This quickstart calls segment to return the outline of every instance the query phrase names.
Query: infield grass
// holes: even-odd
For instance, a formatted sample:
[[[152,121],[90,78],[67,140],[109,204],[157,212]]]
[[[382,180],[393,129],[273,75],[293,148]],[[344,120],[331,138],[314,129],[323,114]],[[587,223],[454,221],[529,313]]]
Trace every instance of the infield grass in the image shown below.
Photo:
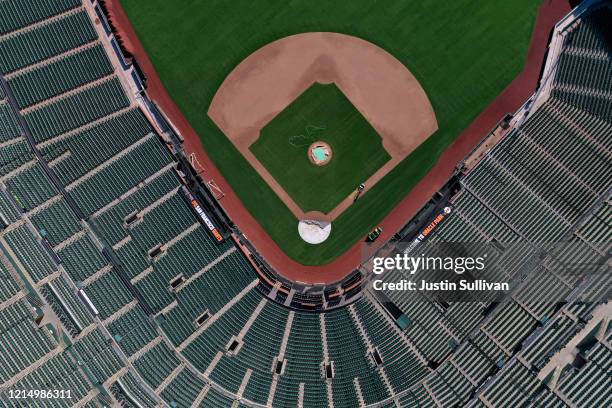
[[[281,3],[270,0],[199,1],[122,0],[123,5],[169,93],[200,136],[204,147],[250,212],[289,256],[306,265],[327,264],[359,240],[387,214],[433,166],[440,155],[461,132],[516,76],[523,67],[539,2],[531,0],[486,1],[456,0],[451,2],[390,0],[385,1],[355,0],[348,2],[297,0]],[[402,61],[421,83],[435,110],[440,129],[334,222],[330,239],[315,247],[302,241],[297,234],[297,220],[206,114],[212,97],[229,72],[254,51],[275,40],[294,34],[314,31],[331,31],[357,36],[378,45]]]
[[[249,148],[252,152],[304,212],[313,211],[329,212],[354,191],[360,183],[366,180],[391,158],[382,145],[382,140],[374,129],[335,84],[326,85],[315,83],[310,87],[266,125],[261,131],[260,136]],[[319,140],[327,142],[332,150],[332,160],[324,166],[317,166],[308,160],[308,149],[311,143]]]

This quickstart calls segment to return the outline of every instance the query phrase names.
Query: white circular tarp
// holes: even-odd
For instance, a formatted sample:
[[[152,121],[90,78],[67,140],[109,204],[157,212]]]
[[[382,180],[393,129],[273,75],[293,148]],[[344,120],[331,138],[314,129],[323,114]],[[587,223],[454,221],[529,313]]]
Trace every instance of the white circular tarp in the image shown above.
[[[306,242],[310,244],[319,244],[325,241],[329,236],[331,232],[331,222],[324,221],[310,220],[301,220],[298,225],[298,231],[301,238]]]

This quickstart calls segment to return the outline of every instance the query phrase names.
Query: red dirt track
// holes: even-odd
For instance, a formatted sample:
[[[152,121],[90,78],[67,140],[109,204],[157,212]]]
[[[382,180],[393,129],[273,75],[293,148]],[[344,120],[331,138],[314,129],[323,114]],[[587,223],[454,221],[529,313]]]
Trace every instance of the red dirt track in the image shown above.
[[[289,258],[251,215],[203,149],[199,137],[167,92],[156,72],[153,65],[139,40],[122,7],[119,0],[107,0],[105,4],[109,12],[111,21],[126,49],[134,55],[148,79],[148,96],[159,105],[185,139],[185,151],[196,155],[199,162],[207,170],[202,176],[207,179],[213,179],[226,195],[219,201],[231,218],[253,244],[270,265],[279,273],[291,280],[309,283],[330,283],[338,281],[359,266],[363,255],[363,242],[357,242],[346,252],[327,265],[321,266],[304,266]],[[571,10],[567,0],[545,0],[539,9],[524,69],[510,84],[461,134],[442,155],[434,167],[385,218],[380,224],[385,229],[378,242],[380,246],[405,224],[444,184],[452,174],[456,165],[471,151],[505,114],[516,111],[535,90],[547,47],[549,34],[557,21]]]

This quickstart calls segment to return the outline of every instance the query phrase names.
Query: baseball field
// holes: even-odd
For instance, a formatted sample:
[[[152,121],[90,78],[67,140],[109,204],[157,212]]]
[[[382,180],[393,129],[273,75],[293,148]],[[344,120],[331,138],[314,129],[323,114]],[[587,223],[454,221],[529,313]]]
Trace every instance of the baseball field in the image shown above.
[[[513,80],[523,67],[538,4],[528,0],[476,3],[466,0],[459,0],[442,5],[434,1],[407,2],[357,0],[340,5],[336,2],[293,1],[280,6],[270,1],[196,2],[190,1],[172,2],[157,0],[122,0],[124,7],[169,93],[200,136],[203,146],[248,209],[288,256],[305,265],[320,265],[330,262],[359,240],[391,210],[433,166],[440,155],[479,113]],[[316,246],[308,245],[298,237],[296,217],[232,142],[207,114],[213,97],[230,72],[251,54],[270,43],[293,34],[322,31],[342,33],[363,39],[383,49],[401,62],[416,78],[424,90],[435,112],[438,130],[391,170],[354,204],[347,208],[334,220],[332,234],[326,242]],[[328,167],[338,160],[338,183],[343,189],[331,187],[328,192],[313,188],[312,183],[302,183],[300,175],[283,170],[283,159],[288,170],[294,161],[289,153],[292,146],[274,139],[294,136],[307,128],[296,113],[295,124],[285,114],[278,124],[286,134],[265,134],[250,148],[294,199],[306,208],[328,209],[354,187],[355,180],[365,177],[386,161],[385,153],[376,149],[376,140],[362,152],[349,153],[360,155],[354,171],[363,173],[351,179],[348,153],[334,156]],[[332,123],[312,123],[318,127],[336,126]],[[326,176],[333,179],[336,173],[329,172]]]

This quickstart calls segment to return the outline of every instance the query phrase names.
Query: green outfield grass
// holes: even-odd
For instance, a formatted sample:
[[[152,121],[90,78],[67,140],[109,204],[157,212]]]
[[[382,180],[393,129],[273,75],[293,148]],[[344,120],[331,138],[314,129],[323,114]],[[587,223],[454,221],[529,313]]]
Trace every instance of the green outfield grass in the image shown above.
[[[382,145],[382,140],[375,130],[352,104],[336,85],[313,84],[262,129],[259,137],[250,147],[251,151],[303,211],[319,211],[328,213],[355,190],[360,183],[366,180],[391,158]],[[308,148],[311,143],[320,140],[329,144],[333,152],[331,161],[323,166],[315,166],[308,158]]]
[[[123,0],[122,3],[168,91],[200,136],[204,147],[251,213],[289,256],[304,264],[314,265],[328,263],[358,241],[387,214],[433,166],[440,155],[461,132],[516,76],[523,66],[539,2],[527,0],[488,1],[456,0],[451,2],[390,0],[383,1],[357,0],[346,2],[299,0],[281,3],[261,0],[209,1]],[[313,31],[333,31],[357,36],[380,46],[405,64],[420,82],[432,103],[438,120],[439,130],[334,222],[331,237],[324,243],[314,247],[305,243],[297,235],[296,219],[206,114],[212,97],[229,72],[251,53],[271,42],[289,35]]]

